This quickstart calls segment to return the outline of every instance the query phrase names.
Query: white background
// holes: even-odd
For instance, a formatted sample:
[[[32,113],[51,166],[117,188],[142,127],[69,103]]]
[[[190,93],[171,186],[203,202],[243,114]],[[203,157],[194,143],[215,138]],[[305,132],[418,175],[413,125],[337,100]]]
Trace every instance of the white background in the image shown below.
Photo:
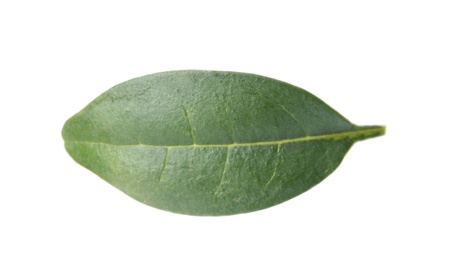
[[[453,259],[452,99],[453,75],[453,7],[451,1],[231,1],[71,1],[44,1],[1,1],[0,6],[0,132],[1,136],[0,187],[0,259]],[[157,72],[181,69],[229,70],[260,74],[282,80],[301,87],[315,94],[356,124],[387,124],[386,136],[359,143],[353,147],[339,168],[321,184],[293,200],[263,211],[227,217],[194,217],[168,213],[143,205],[128,197],[73,161],[65,151],[60,132],[65,121],[100,94],[116,84],[132,78]]]

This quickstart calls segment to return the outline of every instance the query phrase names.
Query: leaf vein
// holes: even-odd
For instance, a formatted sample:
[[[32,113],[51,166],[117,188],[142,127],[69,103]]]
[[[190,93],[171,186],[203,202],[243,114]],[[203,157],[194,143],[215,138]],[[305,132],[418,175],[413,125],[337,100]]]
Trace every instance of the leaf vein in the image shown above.
[[[229,160],[230,152],[230,147],[227,147],[227,153],[226,151],[225,161],[221,176],[220,181],[218,185],[214,195],[216,196],[219,192],[221,187],[224,182],[225,173],[226,171]]]
[[[280,150],[281,144],[278,144],[277,146],[277,150],[276,161],[274,166],[273,173],[269,180],[268,181],[265,185],[265,190],[268,186],[272,181],[275,177],[276,175],[278,163],[278,158],[280,154]]]
[[[307,135],[308,137],[308,134],[305,128],[301,122],[295,117],[293,113],[288,110],[282,105],[280,105],[283,111],[284,111],[289,114],[292,118],[301,128],[301,129],[306,137]]]
[[[158,183],[160,183],[162,177],[166,167],[167,162],[168,152],[168,150],[170,149],[166,148],[165,154],[163,162],[162,170],[160,172],[158,179]]]
[[[186,119],[187,119],[190,130],[190,134],[192,141],[193,144],[195,144],[195,140],[193,131],[193,127],[190,119],[189,116],[188,112],[185,106],[183,104],[182,108],[183,108]]]
[[[308,136],[307,132],[305,128],[301,122],[296,118],[294,114],[284,107],[284,105],[279,104],[271,100],[267,97],[255,86],[254,87],[255,91],[257,92],[259,96],[267,102],[270,103],[274,104],[278,106],[285,112],[290,115],[291,118],[300,126],[302,131],[305,136]]]
[[[163,145],[141,144],[118,144],[101,142],[83,141],[66,141],[66,143],[83,144],[87,144],[110,145],[114,146],[137,147],[167,148],[212,148],[250,146],[256,146],[271,145],[284,144],[322,140],[326,140],[351,139],[357,141],[376,136],[383,135],[385,132],[385,127],[381,126],[342,132],[319,135],[306,136],[302,137],[287,139],[268,141],[249,142],[243,143],[219,144],[200,144],[178,145]]]

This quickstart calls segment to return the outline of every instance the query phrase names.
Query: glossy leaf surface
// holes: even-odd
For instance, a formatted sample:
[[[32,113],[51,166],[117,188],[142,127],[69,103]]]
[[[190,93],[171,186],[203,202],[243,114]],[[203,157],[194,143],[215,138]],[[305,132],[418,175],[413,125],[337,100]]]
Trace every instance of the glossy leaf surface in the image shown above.
[[[360,127],[354,125],[313,95],[299,88],[271,78],[244,73],[211,71],[172,71],[140,77],[117,85],[97,98],[81,111],[66,122],[63,131],[66,149],[73,159],[125,193],[139,201],[157,208],[174,212],[193,215],[227,215],[254,211],[275,205],[297,196],[317,184],[334,171],[354,142],[384,134],[385,128],[380,126]]]

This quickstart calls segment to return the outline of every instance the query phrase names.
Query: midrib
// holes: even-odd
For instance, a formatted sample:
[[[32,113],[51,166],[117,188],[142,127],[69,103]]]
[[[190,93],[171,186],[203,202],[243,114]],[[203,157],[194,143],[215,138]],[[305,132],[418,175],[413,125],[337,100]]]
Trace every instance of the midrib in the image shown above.
[[[161,145],[139,144],[115,144],[99,142],[79,141],[70,141],[65,143],[88,144],[106,145],[117,146],[123,146],[163,148],[198,148],[221,147],[231,147],[258,146],[286,144],[291,143],[313,141],[317,140],[340,139],[344,139],[349,138],[357,141],[377,136],[383,135],[385,132],[385,126],[373,126],[350,131],[329,134],[312,136],[307,136],[298,138],[288,139],[269,141],[255,142],[243,143],[221,144],[199,144],[179,145],[171,146]]]

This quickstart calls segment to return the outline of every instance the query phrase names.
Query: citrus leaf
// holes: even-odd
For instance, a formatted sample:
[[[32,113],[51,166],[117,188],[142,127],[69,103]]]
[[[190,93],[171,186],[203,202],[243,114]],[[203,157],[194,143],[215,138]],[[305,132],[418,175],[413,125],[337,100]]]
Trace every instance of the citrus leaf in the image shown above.
[[[214,71],[172,71],[136,78],[117,85],[100,96],[66,122],[62,132],[66,149],[73,159],[125,193],[139,201],[157,208],[174,212],[193,215],[227,215],[249,212],[273,206],[301,194],[320,182],[334,171],[354,142],[384,134],[385,128],[381,126],[359,127],[351,123],[319,99],[302,89],[274,79],[251,74]]]

